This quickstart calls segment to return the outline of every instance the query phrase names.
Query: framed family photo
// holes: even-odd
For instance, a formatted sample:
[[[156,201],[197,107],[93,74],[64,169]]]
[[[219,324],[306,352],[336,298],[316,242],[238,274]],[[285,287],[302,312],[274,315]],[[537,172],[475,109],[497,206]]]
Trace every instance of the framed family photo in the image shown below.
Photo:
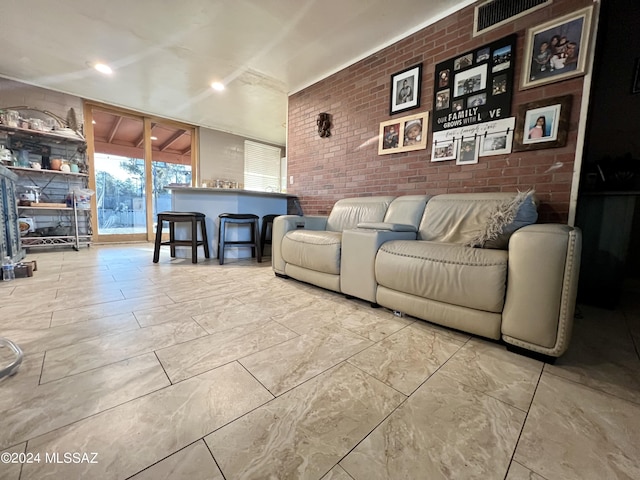
[[[585,73],[590,41],[591,22],[593,7],[590,6],[532,28],[528,29],[526,37],[525,54],[523,64],[521,89],[526,89],[582,75]]]
[[[450,58],[437,64],[434,72],[433,107],[431,122],[432,132],[438,132],[465,127],[510,117],[515,70],[515,54],[518,34],[512,34],[505,37]]]
[[[433,142],[432,149],[431,162],[437,162],[441,161],[454,160],[457,158],[458,148],[458,140],[446,140],[441,142],[435,141]]]
[[[381,155],[415,150],[426,149],[428,112],[412,115],[380,123],[378,155]]]
[[[456,165],[474,164],[478,163],[479,153],[479,138],[474,135],[469,137],[462,137],[460,141],[458,153],[456,160]]]
[[[480,140],[481,147],[479,154],[481,156],[487,156],[507,154],[511,153],[513,141],[513,129],[505,131],[501,131],[496,133],[485,134]]]
[[[397,73],[391,75],[390,111],[390,115],[420,107],[421,82],[422,72],[422,64],[419,64]]]
[[[572,99],[571,94],[535,102],[527,103],[519,107],[515,131],[515,151],[533,150],[537,149],[561,147],[566,145]]]

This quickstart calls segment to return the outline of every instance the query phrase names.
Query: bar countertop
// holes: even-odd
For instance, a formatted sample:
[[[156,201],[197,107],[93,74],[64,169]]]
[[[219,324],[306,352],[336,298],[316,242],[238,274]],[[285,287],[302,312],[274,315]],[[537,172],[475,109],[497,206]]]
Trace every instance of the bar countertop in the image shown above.
[[[216,188],[212,187],[200,187],[178,186],[168,186],[165,188],[177,193],[197,193],[208,194],[212,193],[229,195],[230,194],[234,194],[263,197],[286,198],[295,198],[297,195],[275,192],[267,192],[239,189]]]

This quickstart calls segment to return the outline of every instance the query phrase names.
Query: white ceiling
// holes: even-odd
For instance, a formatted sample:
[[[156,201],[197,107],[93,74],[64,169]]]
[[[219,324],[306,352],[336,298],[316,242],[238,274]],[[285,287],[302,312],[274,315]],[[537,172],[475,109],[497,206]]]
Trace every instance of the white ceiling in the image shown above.
[[[2,0],[0,38],[0,75],[35,85],[156,115],[283,145],[286,137],[287,96],[333,73],[419,29],[473,2],[449,0],[76,0]],[[89,66],[96,62],[106,62],[115,70],[111,76],[103,76]],[[228,87],[223,93],[216,92],[208,86],[215,80],[222,80]]]

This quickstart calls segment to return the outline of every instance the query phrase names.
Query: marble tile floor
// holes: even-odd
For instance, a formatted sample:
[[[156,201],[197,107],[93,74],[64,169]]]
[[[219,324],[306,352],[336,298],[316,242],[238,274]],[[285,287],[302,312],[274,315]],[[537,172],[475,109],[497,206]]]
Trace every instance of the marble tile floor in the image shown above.
[[[193,265],[186,259],[171,259],[164,251],[158,264],[152,264],[152,244],[130,244],[69,250],[35,251],[27,257],[39,261],[35,277],[0,283],[0,335],[22,346],[26,358],[17,375],[0,380],[0,480],[37,479],[311,479],[336,480],[405,479],[597,480],[640,479],[640,285],[629,284],[618,311],[580,306],[570,350],[552,366],[508,351],[503,345],[406,317],[299,282],[274,277],[268,261],[231,260],[221,267],[214,259]],[[7,360],[7,352],[0,348],[0,362]]]

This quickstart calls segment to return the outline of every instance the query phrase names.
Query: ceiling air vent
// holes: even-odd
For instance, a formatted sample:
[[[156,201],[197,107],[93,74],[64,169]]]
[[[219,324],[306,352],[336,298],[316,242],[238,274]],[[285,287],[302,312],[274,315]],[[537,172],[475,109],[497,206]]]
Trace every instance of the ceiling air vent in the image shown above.
[[[515,19],[551,4],[553,0],[489,0],[475,7],[474,32],[474,36],[481,34],[505,24]]]

